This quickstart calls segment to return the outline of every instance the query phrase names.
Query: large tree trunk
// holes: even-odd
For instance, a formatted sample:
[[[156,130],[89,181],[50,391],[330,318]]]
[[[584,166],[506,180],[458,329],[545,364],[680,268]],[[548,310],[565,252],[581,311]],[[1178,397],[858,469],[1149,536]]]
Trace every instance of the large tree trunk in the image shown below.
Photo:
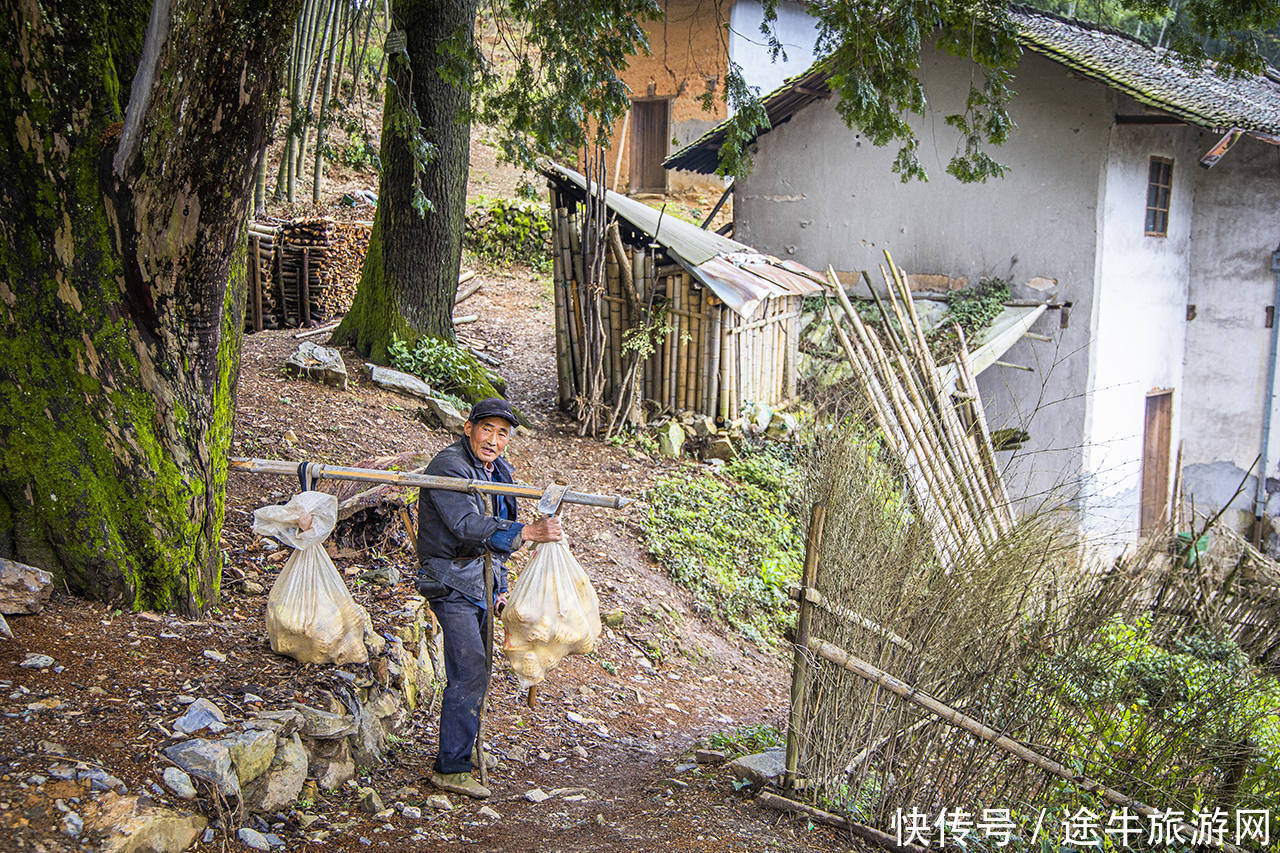
[[[394,336],[411,343],[424,335],[453,341],[452,312],[461,257],[469,158],[470,85],[457,83],[459,57],[470,54],[477,0],[394,0],[391,47],[397,42],[396,31],[403,33],[406,51],[389,54],[381,147],[382,168],[375,221],[359,287],[351,309],[333,337],[341,342],[349,342],[376,361],[385,362],[387,348]],[[422,142],[435,146],[435,156],[422,158]]]
[[[156,0],[154,8],[95,0],[2,0],[0,26],[12,35],[0,45],[0,169],[0,444],[0,555],[50,569],[75,592],[137,608],[173,606],[194,613],[217,599],[221,531],[245,288],[245,221],[256,162],[277,97],[287,29],[296,14],[299,0]]]

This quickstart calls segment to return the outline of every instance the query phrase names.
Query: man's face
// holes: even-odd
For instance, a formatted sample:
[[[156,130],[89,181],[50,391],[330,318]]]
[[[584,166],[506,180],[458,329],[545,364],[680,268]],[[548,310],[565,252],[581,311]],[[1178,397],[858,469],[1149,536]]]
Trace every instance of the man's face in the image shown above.
[[[485,417],[479,423],[465,422],[464,433],[469,440],[472,451],[479,460],[486,464],[490,463],[503,453],[510,437],[511,425],[502,417]]]

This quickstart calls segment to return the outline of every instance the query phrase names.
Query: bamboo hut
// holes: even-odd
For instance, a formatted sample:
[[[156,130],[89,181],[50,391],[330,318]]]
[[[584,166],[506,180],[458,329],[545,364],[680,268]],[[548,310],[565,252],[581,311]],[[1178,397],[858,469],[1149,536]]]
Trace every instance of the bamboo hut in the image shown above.
[[[800,312],[804,297],[823,292],[820,275],[798,263],[780,260],[610,190],[605,195],[610,221],[617,224],[622,245],[607,253],[600,314],[605,343],[602,361],[605,399],[615,399],[628,373],[627,333],[651,317],[665,330],[634,374],[638,396],[670,410],[705,414],[724,424],[736,420],[749,403],[776,405],[796,396]],[[550,195],[559,401],[567,408],[584,389],[583,300],[587,298],[580,255],[581,209],[587,194],[586,181],[581,174],[560,165],[544,164]]]

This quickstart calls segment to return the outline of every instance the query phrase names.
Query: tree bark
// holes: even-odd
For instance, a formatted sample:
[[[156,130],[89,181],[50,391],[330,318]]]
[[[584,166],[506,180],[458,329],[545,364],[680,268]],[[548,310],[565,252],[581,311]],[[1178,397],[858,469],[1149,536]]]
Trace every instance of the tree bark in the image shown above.
[[[217,5],[189,0],[155,0],[154,8],[96,0],[2,0],[0,25],[15,36],[0,44],[0,169],[0,438],[0,555],[50,570],[77,593],[133,607],[199,611],[217,599],[220,574],[220,540],[246,284],[245,223],[257,159],[276,103],[288,28],[297,12],[298,0],[231,0]]]
[[[453,341],[452,311],[461,258],[469,159],[470,85],[454,82],[459,57],[472,50],[477,0],[394,0],[392,28],[403,32],[406,51],[389,56],[381,144],[381,170],[378,205],[369,249],[353,305],[333,339],[351,344],[375,361],[384,362],[393,336],[412,344],[424,335]],[[414,153],[413,132],[437,149],[426,164]],[[415,186],[427,204],[427,210],[415,209]]]

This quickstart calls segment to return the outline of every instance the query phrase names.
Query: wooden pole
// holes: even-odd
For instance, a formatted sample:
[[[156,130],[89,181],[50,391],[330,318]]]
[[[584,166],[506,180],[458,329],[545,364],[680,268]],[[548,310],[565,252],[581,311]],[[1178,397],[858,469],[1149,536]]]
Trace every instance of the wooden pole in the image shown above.
[[[1002,734],[979,721],[953,708],[871,664],[820,638],[809,637],[805,645],[827,661],[879,686],[902,699],[923,708],[944,721],[1052,775],[1070,782],[1086,792],[1095,794],[1118,806],[1127,807],[1146,817],[1160,816],[1164,813],[1136,799],[1084,776]],[[1240,847],[1223,841],[1222,849],[1231,853],[1243,853]],[[1188,838],[1194,835],[1194,828],[1184,823],[1179,824]]]
[[[706,375],[707,388],[703,410],[706,415],[714,419],[719,411],[718,391],[721,372],[722,339],[721,306],[712,293],[707,296],[710,332],[707,336],[708,340],[709,360]]]
[[[898,845],[896,837],[875,828],[861,824],[785,797],[763,790],[757,797],[756,801],[762,806],[776,810],[802,814],[816,822],[844,829],[867,841],[897,853],[928,853],[929,848],[913,845]]]
[[[252,266],[251,277],[253,296],[253,323],[254,331],[261,331],[263,327],[263,319],[262,315],[263,309],[261,272],[260,237],[256,234],[252,234],[250,238],[252,249]]]
[[[552,255],[553,265],[553,299],[555,323],[558,391],[558,403],[561,410],[566,409],[573,396],[564,287],[564,263],[559,249],[560,229],[559,217],[552,215],[553,241]],[[551,191],[551,206],[553,213],[557,210],[556,193]]]
[[[300,313],[302,326],[310,326],[309,283],[309,270],[310,246],[303,246],[303,252],[301,281],[299,290],[301,306]]]
[[[803,719],[807,695],[808,655],[806,651],[811,627],[812,609],[806,594],[800,598],[791,690],[791,700],[786,743],[784,790],[794,790],[796,781],[800,751],[800,727]],[[825,505],[816,502],[812,507],[807,535],[805,557],[802,579],[803,590],[816,589],[817,575],[825,516]]]

